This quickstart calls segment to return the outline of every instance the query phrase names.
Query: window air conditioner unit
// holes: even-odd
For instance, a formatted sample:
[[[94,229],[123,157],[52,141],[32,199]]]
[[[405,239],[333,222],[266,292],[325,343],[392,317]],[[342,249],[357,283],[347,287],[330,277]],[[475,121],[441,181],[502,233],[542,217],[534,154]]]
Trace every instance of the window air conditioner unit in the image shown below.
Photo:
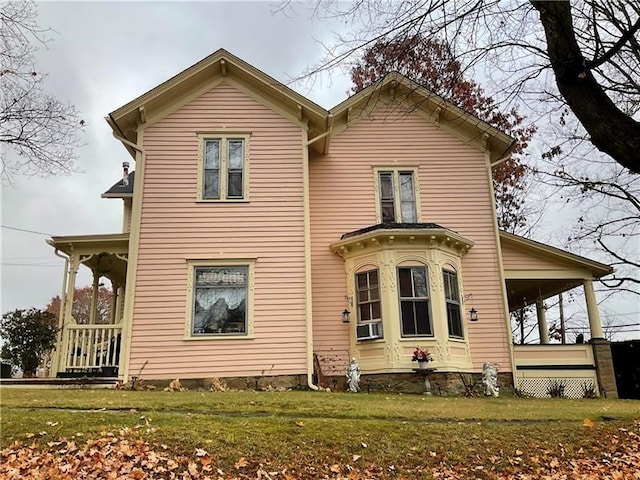
[[[382,331],[382,322],[377,322],[375,323],[360,324],[356,326],[357,332],[357,340],[369,340],[374,339],[383,338]]]

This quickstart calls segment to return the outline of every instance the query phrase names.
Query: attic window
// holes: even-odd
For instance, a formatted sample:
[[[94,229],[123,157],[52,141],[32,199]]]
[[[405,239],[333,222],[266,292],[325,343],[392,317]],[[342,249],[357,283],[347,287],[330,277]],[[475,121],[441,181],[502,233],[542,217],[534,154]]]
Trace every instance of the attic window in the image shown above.
[[[198,199],[204,201],[237,200],[247,200],[248,180],[249,136],[245,134],[221,135],[210,134],[212,135],[200,135],[199,150],[199,166]]]
[[[418,220],[417,190],[415,180],[417,176],[414,169],[382,169],[376,169],[376,198],[378,217],[379,223],[416,223]]]

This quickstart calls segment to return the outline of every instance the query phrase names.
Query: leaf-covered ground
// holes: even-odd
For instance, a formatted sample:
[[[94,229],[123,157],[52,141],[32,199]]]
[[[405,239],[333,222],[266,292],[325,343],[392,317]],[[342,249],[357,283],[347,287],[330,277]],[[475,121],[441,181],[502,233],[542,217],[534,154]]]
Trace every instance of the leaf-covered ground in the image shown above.
[[[355,395],[294,392],[274,393],[236,392],[150,392],[15,390],[1,389],[2,429],[0,460],[0,478],[14,479],[139,478],[283,479],[316,478],[349,479],[456,478],[640,479],[640,402],[596,400],[471,399],[390,395]]]

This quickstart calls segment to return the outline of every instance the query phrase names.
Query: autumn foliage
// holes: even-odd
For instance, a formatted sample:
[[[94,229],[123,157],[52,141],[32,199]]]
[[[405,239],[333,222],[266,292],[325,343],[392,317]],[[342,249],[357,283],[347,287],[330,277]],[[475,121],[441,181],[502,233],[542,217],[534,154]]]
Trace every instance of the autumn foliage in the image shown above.
[[[66,479],[89,478],[118,479],[236,479],[291,480],[305,478],[334,479],[429,478],[454,479],[565,479],[569,478],[600,479],[640,479],[640,423],[636,422],[631,428],[619,428],[616,432],[602,434],[591,452],[579,450],[575,456],[568,456],[562,444],[552,451],[543,449],[525,452],[517,449],[481,456],[470,462],[445,462],[439,453],[433,452],[416,467],[408,469],[402,465],[390,465],[364,460],[361,455],[351,455],[345,461],[336,451],[336,462],[319,456],[313,461],[301,461],[292,457],[287,461],[263,458],[257,453],[252,457],[240,457],[231,465],[221,465],[216,462],[218,453],[199,448],[189,454],[175,454],[169,445],[151,443],[143,438],[144,426],[137,430],[122,429],[116,434],[106,432],[99,439],[84,441],[80,438],[53,440],[43,445],[36,442],[29,444],[16,443],[0,451],[0,477],[6,479]],[[582,428],[593,429],[593,421]],[[45,431],[30,436],[47,436]],[[155,431],[146,427],[147,432]]]
[[[72,315],[77,324],[88,324],[90,319],[90,315],[92,300],[92,286],[81,287],[75,289],[72,311]],[[110,320],[111,304],[113,295],[111,290],[105,287],[98,287],[98,296],[96,320],[96,324],[109,324]],[[60,296],[52,297],[51,302],[46,306],[45,310],[58,318],[60,310]]]
[[[479,84],[465,77],[465,73],[462,66],[452,53],[446,43],[417,35],[413,36],[379,40],[366,49],[359,62],[351,67],[351,78],[353,82],[353,93],[357,93],[385,76],[388,72],[397,71],[405,76],[471,114],[513,137],[516,141],[512,158],[504,162],[494,170],[494,186],[500,227],[513,232],[523,226],[526,220],[521,212],[521,195],[525,173],[520,158],[536,128],[524,123],[524,119],[515,108],[505,112],[501,111],[494,98],[486,94]]]

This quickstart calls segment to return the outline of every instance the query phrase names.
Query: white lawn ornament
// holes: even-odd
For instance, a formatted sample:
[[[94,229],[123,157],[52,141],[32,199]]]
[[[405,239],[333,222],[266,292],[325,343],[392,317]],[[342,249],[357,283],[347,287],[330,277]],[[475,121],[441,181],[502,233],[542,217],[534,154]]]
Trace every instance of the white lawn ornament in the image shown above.
[[[485,363],[483,366],[482,377],[482,382],[484,386],[485,395],[489,396],[498,397],[499,395],[499,388],[497,384],[497,369],[493,364],[489,363]]]
[[[351,392],[358,392],[360,389],[359,385],[360,375],[360,369],[358,364],[355,358],[352,358],[348,367],[346,374],[349,390]]]

